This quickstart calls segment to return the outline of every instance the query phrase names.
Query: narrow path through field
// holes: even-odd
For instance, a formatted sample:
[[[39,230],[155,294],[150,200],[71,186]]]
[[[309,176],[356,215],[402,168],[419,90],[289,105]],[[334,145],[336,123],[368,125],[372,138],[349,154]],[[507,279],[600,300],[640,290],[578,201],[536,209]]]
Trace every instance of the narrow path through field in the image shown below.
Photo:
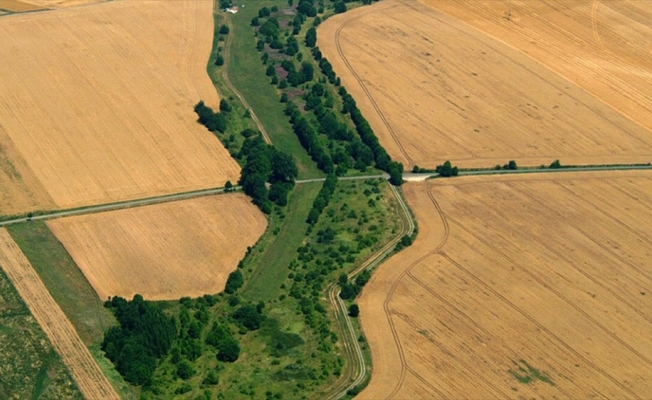
[[[230,34],[226,35],[226,41],[225,39],[223,58],[224,56],[224,63],[222,67],[222,75],[224,81],[229,88],[238,98],[244,106],[244,107],[248,109],[252,119],[261,133],[266,143],[270,144],[272,143],[263,125],[258,118],[255,113],[242,95],[229,80],[228,73],[228,69],[232,39],[235,33],[233,25],[229,17],[224,18],[229,29]],[[218,9],[217,3],[214,3],[215,13]]]
[[[0,265],[14,285],[34,317],[48,337],[70,371],[73,378],[86,399],[119,399],[119,397],[82,342],[71,323],[50,294],[31,265],[5,228],[0,228]]]

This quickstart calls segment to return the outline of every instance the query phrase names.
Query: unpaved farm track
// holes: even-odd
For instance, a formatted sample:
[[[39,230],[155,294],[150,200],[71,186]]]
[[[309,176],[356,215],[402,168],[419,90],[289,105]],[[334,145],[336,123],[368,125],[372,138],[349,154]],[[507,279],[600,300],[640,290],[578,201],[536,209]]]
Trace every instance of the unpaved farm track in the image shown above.
[[[48,337],[70,371],[73,378],[86,399],[119,399],[119,397],[94,360],[88,350],[84,345],[70,322],[50,294],[18,246],[10,236],[6,228],[0,228],[0,265],[14,285],[34,317]]]

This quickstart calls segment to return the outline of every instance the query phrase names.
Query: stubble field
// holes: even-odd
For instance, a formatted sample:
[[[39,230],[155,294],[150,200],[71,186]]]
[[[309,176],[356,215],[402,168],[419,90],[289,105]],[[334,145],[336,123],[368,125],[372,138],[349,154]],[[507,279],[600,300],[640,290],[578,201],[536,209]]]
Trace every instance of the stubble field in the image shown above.
[[[0,179],[4,187],[18,187],[2,194],[0,213],[7,214],[39,209],[64,208],[144,197],[223,185],[228,180],[237,181],[240,168],[216,138],[196,121],[193,106],[201,99],[217,110],[219,99],[205,69],[213,37],[212,3],[201,1],[132,1],[128,0],[61,10],[5,16],[0,22],[0,37],[15,39],[0,41],[0,132],[2,151]]]
[[[631,0],[617,1],[585,0],[565,0],[561,2],[552,0],[511,0],[511,16],[509,20],[503,17],[510,10],[508,1],[466,0],[459,1],[421,0],[425,4],[450,15],[518,49],[547,67],[572,81],[640,125],[652,131],[652,55],[649,44],[652,40],[652,2]]]
[[[149,300],[169,300],[187,296],[195,297],[222,291],[229,273],[234,270],[249,246],[253,246],[265,230],[267,221],[260,211],[243,194],[229,194],[101,213],[71,217],[48,221],[48,226],[70,254],[100,298],[105,301],[109,296],[117,295],[130,299],[137,293]]]
[[[620,90],[630,95],[618,97],[617,108],[611,92],[585,90],[584,83],[595,78],[593,70],[570,65],[576,74],[584,74],[579,86],[529,57],[528,52],[522,52],[452,17],[420,3],[389,0],[330,18],[318,29],[319,47],[332,64],[388,152],[409,168],[414,165],[431,168],[447,159],[462,167],[489,167],[515,159],[519,165],[541,165],[559,158],[564,164],[645,163],[652,161],[652,124],[645,123],[652,113],[647,107],[652,85],[642,68],[651,68],[652,62],[633,70],[617,60],[605,68],[620,68],[637,76],[635,83],[624,85]],[[444,9],[462,9],[465,4],[486,3],[498,8],[500,2],[434,2]],[[650,39],[645,30],[638,31],[634,28],[621,32],[627,40]],[[576,52],[577,63],[589,65],[592,61],[583,52]],[[560,40],[555,45],[559,52],[573,50]],[[552,31],[566,31],[561,24],[548,28]],[[645,115],[634,121],[629,118],[638,111]],[[630,106],[635,108],[626,116],[620,113]],[[541,44],[542,53],[549,46]]]
[[[652,307],[652,237],[648,229],[652,222],[652,173],[643,171],[630,172],[564,173],[540,175],[462,178],[405,184],[405,195],[419,222],[419,235],[413,246],[381,265],[363,291],[360,301],[361,321],[372,352],[374,371],[370,383],[359,398],[647,398],[652,391]]]

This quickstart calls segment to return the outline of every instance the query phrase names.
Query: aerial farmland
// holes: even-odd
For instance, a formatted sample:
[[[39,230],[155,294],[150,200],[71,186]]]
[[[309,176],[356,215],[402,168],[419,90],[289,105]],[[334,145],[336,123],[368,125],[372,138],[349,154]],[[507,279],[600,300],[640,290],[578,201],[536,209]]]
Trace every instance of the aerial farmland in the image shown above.
[[[652,91],[652,63],[640,62],[622,78],[617,57],[590,47],[573,53],[578,62],[571,64],[568,58],[560,59],[558,47],[570,52],[571,37],[555,37],[555,45],[536,47],[538,53],[531,54],[530,47],[511,39],[512,28],[520,33],[520,19],[508,23],[486,10],[503,8],[500,2],[428,2],[432,7],[418,3],[389,0],[364,9],[360,8],[327,21],[319,27],[319,47],[338,72],[347,88],[354,96],[388,152],[410,169],[415,165],[432,168],[446,160],[454,161],[461,167],[490,167],[514,159],[522,165],[537,166],[559,158],[568,164],[635,163],[649,162],[652,145],[650,98],[644,94]],[[485,24],[493,29],[493,23],[505,34],[497,38],[484,32]],[[557,35],[565,30],[545,25],[540,35]],[[451,9],[469,14],[467,19],[460,20],[446,13]],[[645,60],[645,53],[638,57],[633,48],[626,59]],[[623,38],[613,35],[603,38],[604,42]],[[547,13],[528,12],[524,15],[540,15],[549,18]],[[532,7],[533,3],[547,2],[523,2],[523,7]],[[637,83],[619,85],[619,79]],[[489,20],[481,25],[477,15]],[[523,30],[532,28],[523,20]],[[550,52],[549,59],[539,60],[545,56]],[[650,33],[642,28],[641,34]],[[478,10],[480,3],[486,7]]]
[[[320,2],[313,0],[196,1],[192,0],[0,0],[0,357],[0,398],[170,399],[255,399],[646,398],[652,391],[652,271],[652,213],[648,206],[652,197],[652,3],[642,1],[554,0],[369,0]]]
[[[219,98],[205,71],[206,60],[210,52],[212,33],[211,4],[204,2],[159,2],[157,6],[141,1],[121,1],[46,12],[18,14],[5,17],[0,25],[0,37],[20,37],[20,41],[3,41],[0,51],[3,61],[0,70],[0,141],[9,145],[2,148],[3,166],[0,181],[17,181],[16,188],[6,194],[0,208],[4,214],[25,212],[31,209],[67,208],[221,186],[228,180],[237,181],[239,167],[220,143],[196,122],[192,107],[200,100],[217,109]],[[143,24],[144,19],[155,23]]]
[[[603,395],[609,398],[641,398],[650,392],[651,367],[649,294],[652,287],[651,240],[647,227],[652,223],[652,215],[645,205],[651,197],[651,172],[543,174],[502,177],[474,177],[405,185],[406,198],[421,226],[418,238],[410,249],[391,258],[377,270],[360,300],[362,325],[377,363],[369,385],[359,398],[510,398],[555,397],[584,398]]]

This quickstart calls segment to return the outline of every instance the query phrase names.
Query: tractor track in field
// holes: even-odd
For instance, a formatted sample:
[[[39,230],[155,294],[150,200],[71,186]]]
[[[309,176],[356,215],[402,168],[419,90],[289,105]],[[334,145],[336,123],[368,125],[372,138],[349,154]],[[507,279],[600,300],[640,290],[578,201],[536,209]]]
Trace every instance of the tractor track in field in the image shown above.
[[[405,166],[409,169],[415,164],[405,149],[391,125],[362,79],[353,68],[343,51],[340,40],[340,36],[342,29],[357,19],[350,19],[337,28],[334,39],[337,51],[339,55],[351,73],[366,95],[368,99],[390,134],[404,157],[409,161],[409,165]]]
[[[232,39],[234,35],[234,27],[230,18],[226,17],[225,20],[230,32],[226,37],[224,47],[224,63],[222,67],[222,78],[231,91],[237,96],[240,101],[249,112],[253,121],[256,125],[266,143],[273,144],[265,128],[258,118],[253,110],[244,97],[231,82],[228,76],[228,67],[229,63]]]

